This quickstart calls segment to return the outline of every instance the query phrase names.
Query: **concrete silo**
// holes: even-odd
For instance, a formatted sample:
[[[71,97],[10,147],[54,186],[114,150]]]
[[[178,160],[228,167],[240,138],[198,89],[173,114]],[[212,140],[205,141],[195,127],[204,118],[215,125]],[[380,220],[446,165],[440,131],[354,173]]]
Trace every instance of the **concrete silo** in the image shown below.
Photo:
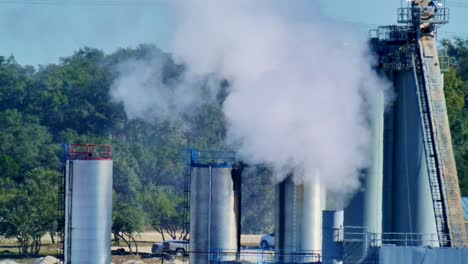
[[[323,189],[320,184],[312,181],[298,184],[294,183],[292,175],[276,186],[276,201],[275,224],[275,248],[277,260],[282,263],[310,263],[320,261],[322,246],[322,223]]]
[[[367,255],[369,246],[380,246],[382,242],[382,228],[384,211],[383,206],[384,161],[384,115],[385,101],[383,91],[378,91],[374,98],[368,98],[371,110],[367,118],[369,127],[371,132],[369,143],[368,165],[366,169],[362,171],[361,188],[354,196],[351,200],[349,205],[344,209],[344,224],[345,228],[343,238],[344,241],[343,246],[344,261],[347,263],[360,263]]]
[[[439,245],[435,218],[429,180],[428,170],[424,145],[421,121],[415,75],[412,71],[401,71],[395,74],[394,80],[397,96],[393,110],[394,120],[393,143],[394,141],[393,154],[393,211],[392,226],[393,232],[400,233],[414,233],[415,235],[410,239],[415,241],[416,245],[438,246]]]
[[[107,264],[111,262],[111,235],[112,213],[112,189],[113,165],[110,154],[110,145],[95,145],[73,144],[69,146],[69,156],[66,162],[65,195],[65,230],[64,253],[64,263],[68,264],[70,263],[75,264],[86,263]]]
[[[220,263],[230,261],[234,261],[239,248],[240,236],[240,220],[239,216],[240,196],[240,173],[235,173],[234,154],[231,152],[213,152],[192,150],[191,155],[190,196],[190,263],[204,264],[205,263]]]
[[[338,211],[323,211],[323,220],[322,251],[322,263],[326,264],[331,263],[342,263],[343,257],[343,237],[344,213],[343,209]]]

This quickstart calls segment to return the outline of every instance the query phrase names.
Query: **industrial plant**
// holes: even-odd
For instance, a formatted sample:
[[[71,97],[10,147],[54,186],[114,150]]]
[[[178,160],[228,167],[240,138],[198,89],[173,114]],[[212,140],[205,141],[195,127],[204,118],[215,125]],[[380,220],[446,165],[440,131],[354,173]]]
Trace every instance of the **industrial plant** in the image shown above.
[[[387,77],[395,88],[395,102],[386,110],[384,94],[376,98],[376,108],[369,122],[372,129],[372,164],[365,172],[362,191],[358,192],[346,208],[327,208],[325,189],[318,181],[295,183],[290,176],[276,186],[275,229],[275,252],[261,252],[256,255],[239,247],[239,212],[237,183],[241,178],[241,171],[232,158],[218,152],[210,153],[211,157],[207,158],[207,153],[191,151],[190,223],[191,238],[190,245],[190,262],[199,264],[208,263],[450,263],[466,263],[468,259],[467,237],[464,223],[460,192],[443,89],[443,79],[444,61],[439,56],[436,43],[437,29],[449,21],[449,11],[442,2],[426,1],[413,1],[398,9],[398,25],[383,26],[371,31],[371,45],[378,57],[378,72]],[[200,157],[204,155],[204,162],[200,163]]]
[[[379,60],[375,70],[393,84],[395,96],[391,105],[387,106],[384,93],[373,99],[374,110],[368,121],[372,131],[371,150],[371,165],[363,172],[362,187],[342,209],[330,205],[331,196],[327,195],[325,186],[318,180],[311,179],[300,182],[293,180],[294,170],[275,186],[275,249],[247,249],[241,246],[242,186],[243,169],[252,165],[236,158],[236,153],[229,151],[208,151],[192,149],[187,151],[185,181],[185,223],[190,232],[190,242],[186,249],[190,264],[239,263],[379,263],[386,264],[409,263],[468,263],[468,244],[463,215],[459,185],[444,94],[443,74],[445,63],[437,48],[437,28],[449,22],[449,11],[442,1],[411,1],[398,9],[398,25],[383,26],[371,31],[370,43]],[[64,254],[65,263],[110,263],[110,247],[112,192],[112,163],[109,146],[91,145],[69,145],[65,168],[64,217],[65,221]]]

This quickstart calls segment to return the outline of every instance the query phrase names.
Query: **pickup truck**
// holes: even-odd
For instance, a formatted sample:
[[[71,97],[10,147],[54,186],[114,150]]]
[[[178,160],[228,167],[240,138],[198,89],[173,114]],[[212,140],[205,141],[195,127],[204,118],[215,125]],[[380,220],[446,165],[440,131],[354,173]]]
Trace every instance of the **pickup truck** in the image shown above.
[[[161,254],[166,253],[173,254],[177,256],[182,256],[186,255],[186,251],[188,248],[189,241],[183,240],[169,240],[162,242],[158,243],[154,243],[152,247],[152,253],[155,254]]]

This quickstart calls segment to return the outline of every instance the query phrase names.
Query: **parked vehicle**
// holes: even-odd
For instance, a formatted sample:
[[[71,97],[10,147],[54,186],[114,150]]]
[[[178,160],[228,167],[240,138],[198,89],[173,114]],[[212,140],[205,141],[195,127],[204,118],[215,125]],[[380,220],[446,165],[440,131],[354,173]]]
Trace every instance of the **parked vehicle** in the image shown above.
[[[162,254],[163,252],[163,243],[161,242],[159,243],[155,243],[152,245],[152,249],[151,250],[152,254]]]
[[[188,247],[189,241],[183,240],[169,240],[159,243],[154,243],[152,247],[152,253],[155,254],[161,254],[166,253],[173,254],[178,256],[182,256],[186,255],[186,250],[188,250]]]
[[[269,234],[267,234],[261,237],[260,242],[260,248],[266,250],[266,249],[270,249],[275,247],[275,234],[273,233]]]

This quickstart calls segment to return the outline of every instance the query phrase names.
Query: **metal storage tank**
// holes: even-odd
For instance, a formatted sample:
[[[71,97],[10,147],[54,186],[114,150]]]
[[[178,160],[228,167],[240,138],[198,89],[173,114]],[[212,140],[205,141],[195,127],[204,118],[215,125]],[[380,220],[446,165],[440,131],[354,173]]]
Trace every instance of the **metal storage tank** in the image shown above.
[[[384,170],[383,166],[384,158],[384,107],[385,109],[384,91],[379,91],[374,99],[373,106],[373,110],[370,116],[370,124],[372,133],[371,148],[371,164],[368,168],[364,182],[364,199],[363,218],[364,226],[367,227],[367,231],[371,234],[372,242],[371,240],[372,246],[380,246],[381,242],[383,210],[383,174]]]
[[[235,260],[239,242],[239,225],[238,220],[239,212],[238,197],[239,193],[237,189],[238,188],[233,176],[233,163],[222,160],[207,161],[199,160],[192,160],[190,196],[190,263],[204,264],[205,263],[219,263]]]
[[[323,230],[322,247],[323,245],[322,263],[327,264],[335,263],[333,264],[343,263],[343,235],[344,213],[343,209],[338,211],[323,211]]]
[[[345,261],[352,263],[358,263],[366,257],[369,246],[380,246],[382,242],[383,210],[384,146],[384,111],[385,107],[383,91],[379,91],[371,103],[372,110],[368,118],[368,123],[371,130],[371,135],[369,157],[370,162],[368,168],[363,170],[362,185],[361,190],[357,192],[346,209],[344,215],[345,234],[344,238],[347,242],[345,243],[344,250],[346,257]]]
[[[209,228],[210,224],[209,215],[210,199],[209,195],[210,189],[209,183],[211,176],[211,167],[205,168],[191,168],[191,186],[190,209],[190,263],[208,263],[209,235]]]
[[[319,261],[322,249],[322,199],[323,195],[322,186],[318,183],[312,181],[300,184],[295,184],[291,175],[282,182],[276,185],[276,201],[275,224],[275,250],[277,257],[277,261],[288,263],[310,263]]]
[[[396,74],[394,81],[397,97],[394,107],[394,111],[393,152],[393,202],[392,222],[393,232],[404,233],[415,233],[409,238],[414,241],[408,243],[419,246],[439,246],[432,198],[430,190],[428,171],[425,156],[419,107],[417,93],[415,77],[413,71],[401,71]]]
[[[112,213],[112,190],[113,164],[110,155],[110,146],[94,145],[76,145],[70,145],[70,154],[66,166],[65,193],[65,238],[64,249],[65,263],[80,264],[94,263],[101,264],[109,264],[111,261],[111,235]]]

